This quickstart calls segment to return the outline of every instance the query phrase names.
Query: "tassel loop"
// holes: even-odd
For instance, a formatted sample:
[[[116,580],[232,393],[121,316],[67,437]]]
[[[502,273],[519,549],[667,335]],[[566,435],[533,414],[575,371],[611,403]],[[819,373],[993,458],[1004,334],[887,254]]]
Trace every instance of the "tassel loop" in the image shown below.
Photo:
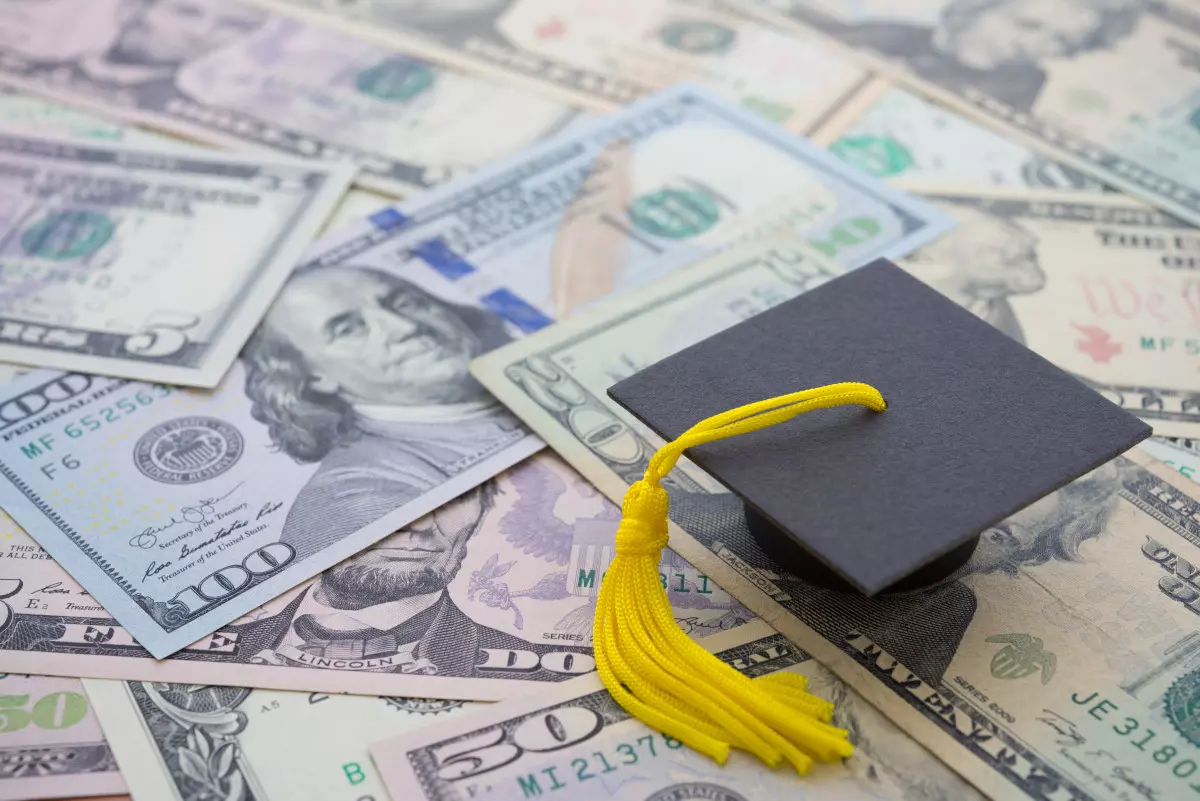
[[[636,718],[723,764],[733,746],[746,750],[773,768],[785,760],[804,775],[815,761],[827,762],[850,756],[854,750],[846,731],[830,725],[834,705],[807,692],[805,677],[783,672],[750,679],[714,657],[686,636],[676,623],[657,570],[663,548],[668,544],[667,523],[669,496],[659,484],[687,448],[776,425],[806,411],[854,403],[880,413],[888,407],[879,391],[863,383],[842,383],[760,401],[704,420],[658,451],[650,461],[645,477],[631,486],[622,504],[623,518],[616,534],[615,556],[601,584],[593,632],[594,653],[599,674],[616,701]]]

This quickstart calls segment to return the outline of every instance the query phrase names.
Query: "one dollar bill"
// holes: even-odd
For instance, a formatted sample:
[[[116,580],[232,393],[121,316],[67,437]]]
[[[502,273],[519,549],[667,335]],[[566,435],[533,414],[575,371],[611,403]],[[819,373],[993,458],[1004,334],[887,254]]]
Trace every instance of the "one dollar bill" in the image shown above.
[[[210,798],[234,801],[389,801],[389,796],[368,753],[368,743],[459,716],[477,704],[404,697],[372,697],[286,692],[248,688],[157,682],[84,681],[135,801],[193,801]]]
[[[803,584],[768,558],[749,533],[740,501],[691,465],[675,472],[671,484],[671,547],[829,668],[984,793],[997,799],[1072,799],[1183,798],[1200,791],[1200,725],[1194,699],[1200,696],[1195,624],[1200,592],[1196,571],[1200,550],[1193,519],[1200,507],[1197,485],[1137,450],[1102,467],[984,532],[972,560],[953,577],[923,590],[868,599]],[[656,443],[604,394],[613,382],[728,325],[812,287],[830,273],[819,258],[801,248],[781,246],[775,254],[723,255],[630,297],[613,301],[475,363],[475,375],[608,497],[618,500],[643,473]],[[671,323],[682,319],[706,321],[695,332]]]

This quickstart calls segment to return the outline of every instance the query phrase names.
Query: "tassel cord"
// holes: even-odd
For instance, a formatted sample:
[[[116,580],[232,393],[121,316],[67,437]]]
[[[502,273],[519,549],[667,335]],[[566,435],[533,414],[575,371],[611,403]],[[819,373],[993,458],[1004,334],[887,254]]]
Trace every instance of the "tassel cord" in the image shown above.
[[[815,761],[830,761],[849,756],[853,750],[846,731],[830,725],[834,705],[807,693],[804,677],[780,672],[752,680],[712,656],[679,629],[659,578],[658,563],[667,541],[668,493],[659,485],[687,448],[771,427],[809,411],[855,403],[881,413],[888,406],[878,391],[866,384],[842,383],[790,394],[743,406],[703,420],[660,449],[651,459],[643,479],[630,487],[623,505],[623,516],[616,538],[616,555],[601,583],[593,634],[598,673],[616,701],[636,718],[723,764],[734,746],[751,753],[773,768],[784,759],[803,775]]]

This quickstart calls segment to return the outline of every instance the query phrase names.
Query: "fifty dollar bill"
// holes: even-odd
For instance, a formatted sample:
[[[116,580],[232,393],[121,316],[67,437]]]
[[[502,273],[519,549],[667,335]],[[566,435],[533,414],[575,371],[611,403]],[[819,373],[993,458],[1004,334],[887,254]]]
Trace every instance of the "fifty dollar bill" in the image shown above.
[[[35,799],[89,796],[99,793],[124,793],[126,787],[82,684],[78,679],[6,674],[0,678],[0,801],[31,801]]]
[[[571,786],[573,798],[611,797],[644,799],[669,786],[702,790],[715,784],[756,799],[767,788],[794,797],[808,789],[819,797],[890,799],[975,799],[976,793],[805,654],[760,622],[700,640],[727,662],[754,677],[785,669],[808,676],[814,691],[838,703],[836,723],[850,729],[858,750],[850,762],[820,768],[804,780],[781,771],[765,772],[758,763],[736,756],[722,769],[642,726],[620,710],[593,676],[500,704],[487,706],[416,698],[356,698],[176,684],[87,682],[136,799],[192,799],[199,790],[230,793],[235,787],[252,788],[256,801],[310,797],[356,801],[363,798],[438,799],[473,797],[529,798]],[[295,736],[320,731],[321,737]],[[370,742],[374,764],[366,752]]]
[[[889,799],[915,801],[981,798],[975,791],[806,654],[760,622],[699,641],[722,660],[752,678],[784,670],[806,676],[812,693],[835,702],[834,725],[848,730],[857,750],[850,760],[818,767],[802,779],[786,768],[770,771],[746,753],[736,752],[721,767],[633,718],[613,700],[596,676],[580,678],[541,693],[482,708],[374,743],[370,750],[393,798],[446,801],[468,798],[540,798],[565,788],[572,799],[619,799],[629,801],[652,799]]]

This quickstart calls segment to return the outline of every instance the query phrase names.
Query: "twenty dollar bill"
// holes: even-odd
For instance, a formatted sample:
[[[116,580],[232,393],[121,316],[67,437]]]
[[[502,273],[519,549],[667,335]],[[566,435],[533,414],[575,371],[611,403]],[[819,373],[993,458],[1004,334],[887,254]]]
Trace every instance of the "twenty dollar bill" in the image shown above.
[[[1200,720],[1195,713],[1200,684],[1195,625],[1200,598],[1197,485],[1136,450],[1085,476],[983,533],[973,557],[956,575],[927,589],[869,599],[806,585],[772,562],[747,530],[741,502],[692,466],[675,472],[671,485],[671,546],[794,642],[810,652],[905,730],[991,798],[1060,801],[1071,799],[1183,798],[1200,790]],[[810,254],[782,247],[773,255],[718,257],[633,296],[604,305],[476,362],[474,373],[609,498],[618,499],[642,475],[656,442],[604,395],[611,383],[748,315],[805,291],[829,272]],[[671,323],[681,319],[712,321],[695,332]]]

